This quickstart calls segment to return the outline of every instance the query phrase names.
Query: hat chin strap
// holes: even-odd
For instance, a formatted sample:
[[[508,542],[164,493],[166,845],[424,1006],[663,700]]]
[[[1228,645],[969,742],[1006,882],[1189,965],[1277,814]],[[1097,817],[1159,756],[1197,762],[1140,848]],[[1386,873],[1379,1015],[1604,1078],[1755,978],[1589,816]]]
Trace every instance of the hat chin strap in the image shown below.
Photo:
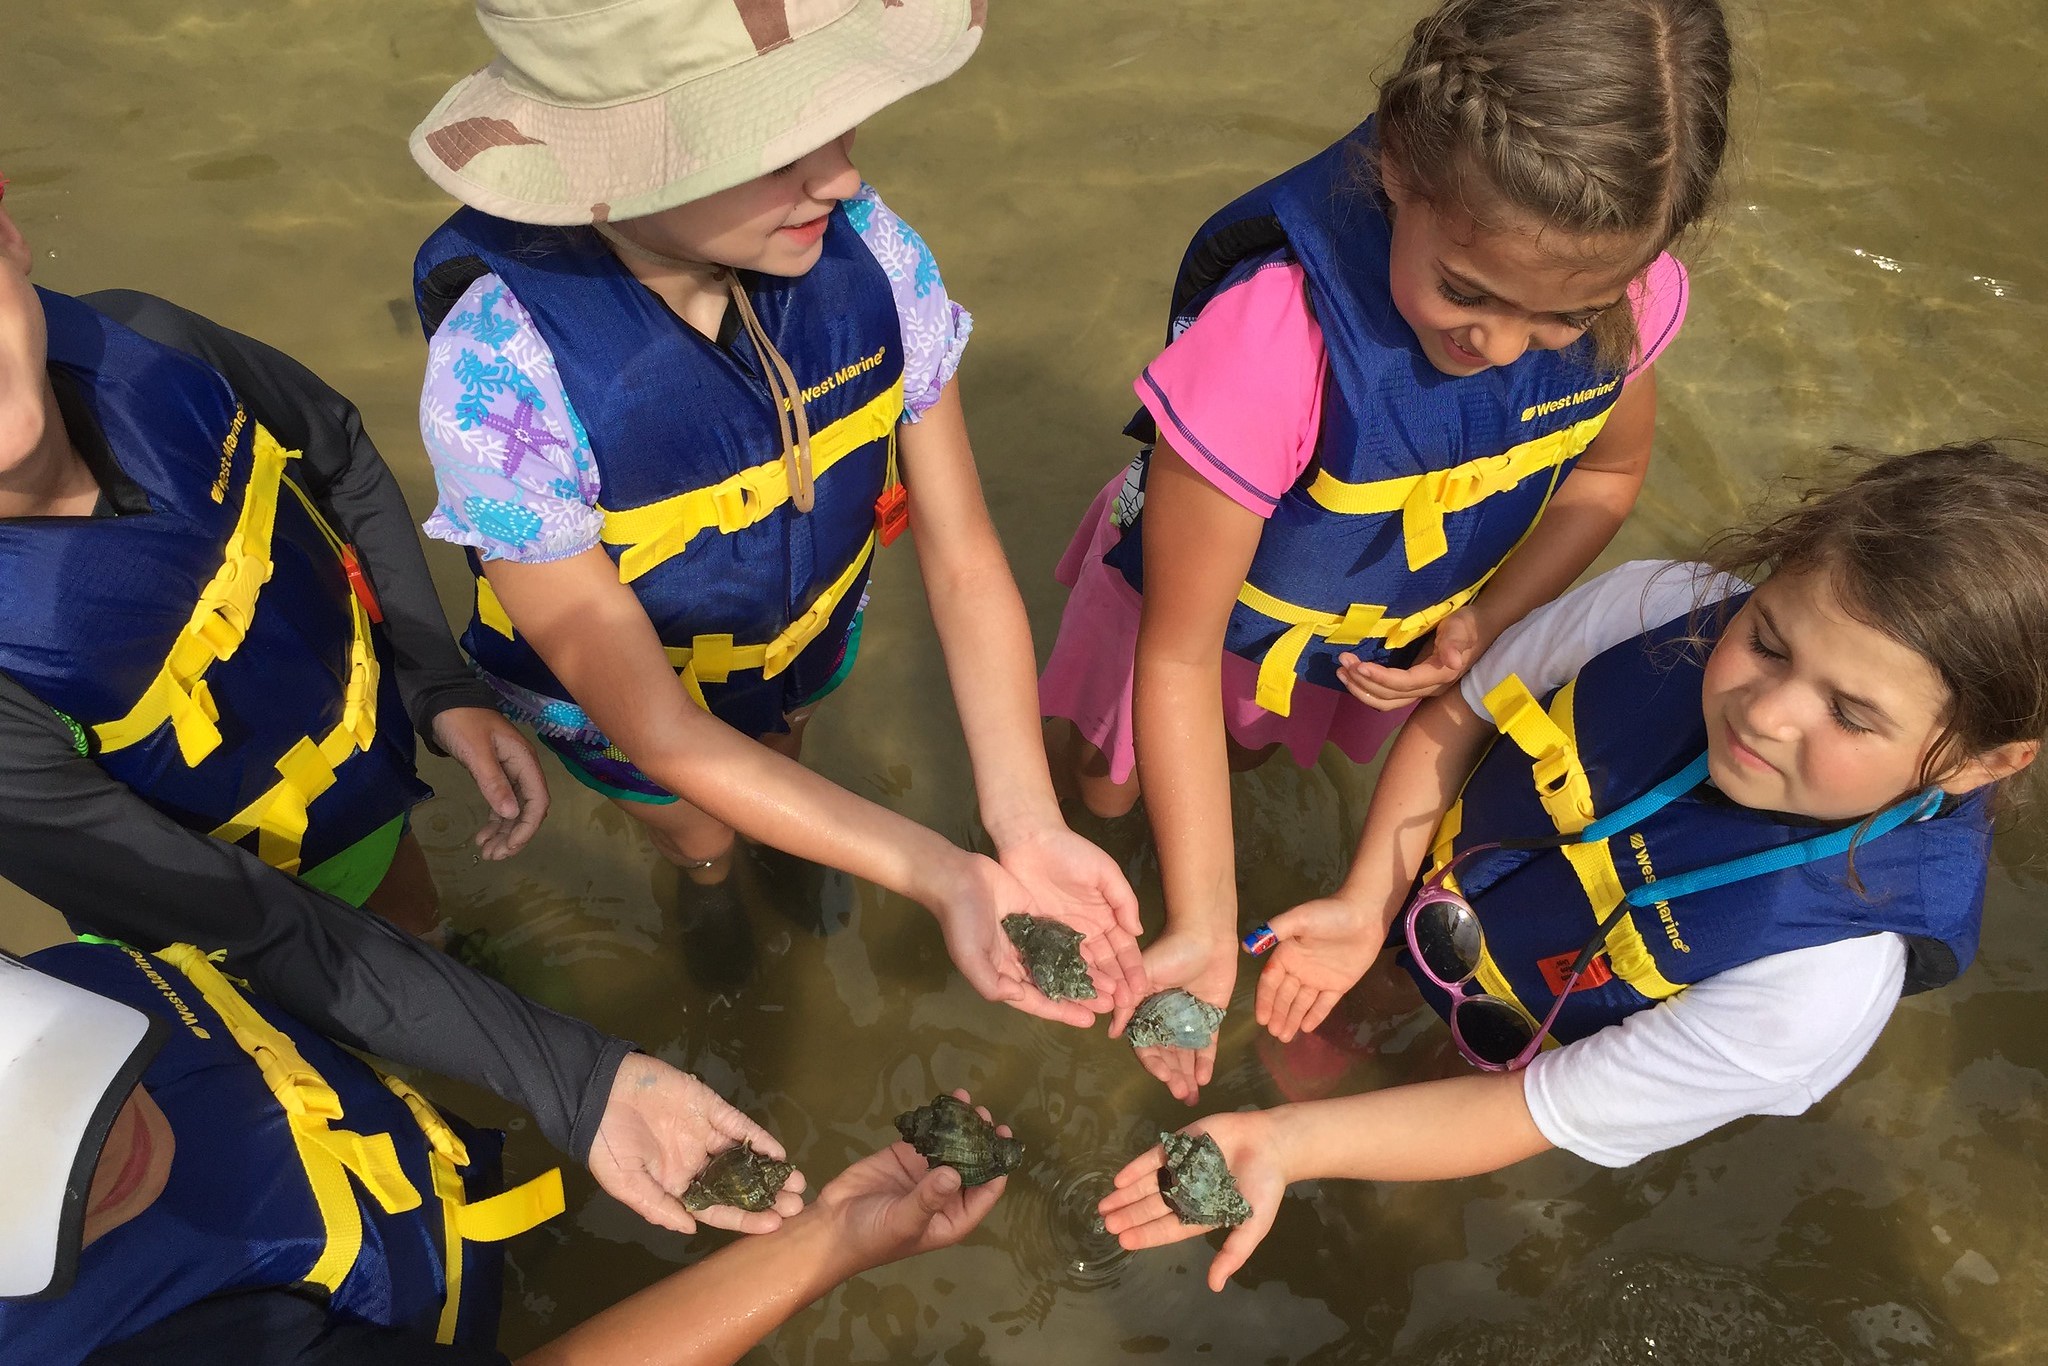
[[[782,459],[793,505],[799,514],[812,511],[815,496],[810,427],[801,392],[790,366],[769,339],[734,269],[715,266],[716,276],[723,281],[742,324],[763,362],[763,376],[774,404],[782,443]],[[596,231],[615,248],[669,269],[701,276],[709,263],[670,256],[627,238],[608,223],[595,223]]]

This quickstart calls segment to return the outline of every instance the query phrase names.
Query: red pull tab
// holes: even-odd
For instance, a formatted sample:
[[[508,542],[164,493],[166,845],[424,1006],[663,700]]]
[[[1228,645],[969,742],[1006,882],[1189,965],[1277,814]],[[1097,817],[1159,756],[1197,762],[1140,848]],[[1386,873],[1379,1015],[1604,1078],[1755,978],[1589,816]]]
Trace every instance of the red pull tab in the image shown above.
[[[903,484],[897,483],[886,488],[876,501],[876,524],[878,538],[882,546],[887,547],[908,528],[910,518],[908,490]]]
[[[1569,951],[1538,960],[1538,966],[1550,991],[1554,995],[1563,992],[1567,977],[1578,956],[1578,952]],[[1613,975],[1604,955],[1595,955],[1571,989],[1576,990],[1595,988],[1611,981]]]
[[[340,559],[352,591],[373,623],[382,623],[383,619],[379,602],[352,546],[343,545],[340,550]]]

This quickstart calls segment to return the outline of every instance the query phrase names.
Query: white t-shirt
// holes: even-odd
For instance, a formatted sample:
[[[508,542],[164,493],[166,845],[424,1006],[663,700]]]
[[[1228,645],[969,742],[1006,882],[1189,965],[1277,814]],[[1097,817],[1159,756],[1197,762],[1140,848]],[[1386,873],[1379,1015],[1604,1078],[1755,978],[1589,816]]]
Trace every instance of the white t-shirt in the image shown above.
[[[1726,971],[1578,1042],[1541,1053],[1525,1070],[1525,1097],[1535,1124],[1552,1144],[1600,1165],[1622,1167],[1750,1114],[1798,1115],[1846,1078],[1874,1043],[1901,995],[1906,961],[1905,940],[1888,932],[1772,955]],[[1483,717],[1485,693],[1514,673],[1539,697],[1569,681],[1595,654],[1746,586],[1700,565],[1638,560],[1618,567],[1532,613],[1502,635],[1461,682],[1461,697]]]

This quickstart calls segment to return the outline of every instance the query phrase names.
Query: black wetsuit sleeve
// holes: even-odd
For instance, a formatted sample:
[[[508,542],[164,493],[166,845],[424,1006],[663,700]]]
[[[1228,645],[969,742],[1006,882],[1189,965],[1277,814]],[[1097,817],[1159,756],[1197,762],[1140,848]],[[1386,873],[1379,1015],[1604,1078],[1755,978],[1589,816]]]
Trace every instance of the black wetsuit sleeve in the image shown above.
[[[226,969],[314,1028],[356,1048],[481,1086],[530,1114],[549,1141],[584,1163],[628,1043],[541,1006],[364,912],[270,867],[243,849],[183,828],[79,754],[66,723],[11,679],[0,673],[0,875],[54,907],[76,930],[117,938],[151,950],[176,941],[227,951]]]
[[[100,1350],[85,1358],[86,1366],[328,1366],[508,1366],[508,1358],[494,1349],[437,1344],[432,1337],[333,1317],[313,1298],[288,1291],[270,1289],[203,1300],[122,1342]]]
[[[399,485],[366,433],[355,406],[301,364],[275,349],[154,296],[114,289],[84,296],[86,303],[145,336],[203,359],[224,375],[255,416],[281,444],[304,454],[293,472],[356,550],[379,600],[393,655],[399,689],[412,725],[430,743],[433,717],[453,706],[495,707],[495,693],[468,668],[451,636],[422,551],[416,527]]]

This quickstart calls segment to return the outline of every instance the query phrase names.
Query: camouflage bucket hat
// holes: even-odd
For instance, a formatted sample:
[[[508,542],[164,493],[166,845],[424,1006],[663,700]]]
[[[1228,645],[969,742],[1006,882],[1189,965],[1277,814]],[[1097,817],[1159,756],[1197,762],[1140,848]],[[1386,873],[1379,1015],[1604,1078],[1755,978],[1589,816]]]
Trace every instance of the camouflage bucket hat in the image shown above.
[[[478,17],[499,56],[452,88],[410,137],[412,155],[439,186],[472,207],[505,219],[538,224],[578,224],[639,217],[702,198],[780,168],[830,141],[898,98],[950,75],[966,61],[981,37],[987,0],[478,0]]]

